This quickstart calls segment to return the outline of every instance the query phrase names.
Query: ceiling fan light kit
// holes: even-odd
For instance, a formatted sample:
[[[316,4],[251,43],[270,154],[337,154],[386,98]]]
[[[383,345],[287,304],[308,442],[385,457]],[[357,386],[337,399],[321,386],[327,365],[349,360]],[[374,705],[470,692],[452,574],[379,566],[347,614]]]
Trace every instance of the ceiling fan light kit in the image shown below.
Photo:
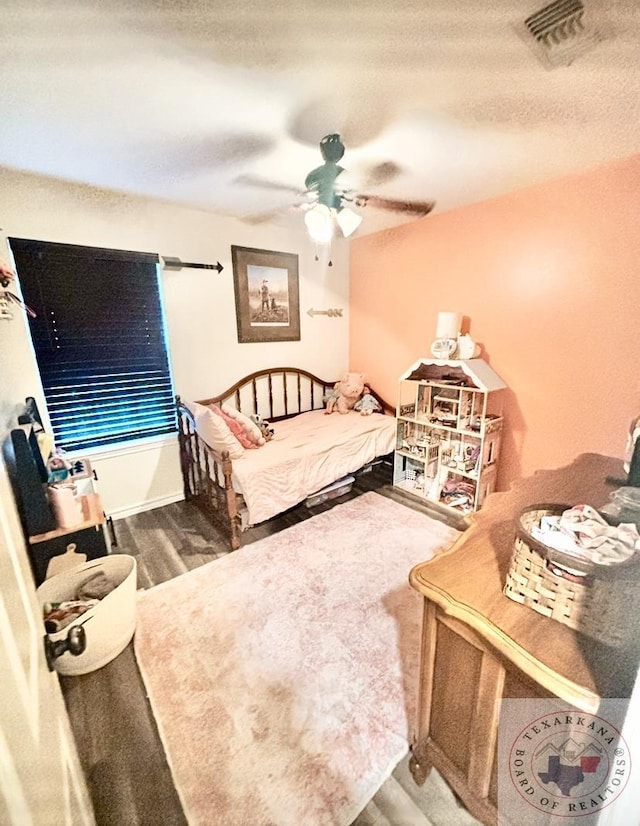
[[[359,227],[363,220],[362,216],[353,211],[348,207],[344,207],[336,213],[336,220],[345,238],[348,237]]]
[[[359,206],[364,206],[369,202],[375,207],[419,215],[424,215],[433,209],[433,202],[418,203],[393,200],[371,195],[355,193],[338,186],[337,181],[344,169],[337,164],[343,157],[345,148],[338,134],[331,134],[324,137],[319,144],[324,163],[307,174],[305,181],[306,194],[311,197],[313,205],[305,211],[305,223],[311,237],[316,243],[329,244],[333,234],[334,223],[338,225],[344,237],[348,237],[356,231],[364,219],[347,205],[353,203]]]
[[[311,238],[318,244],[328,244],[331,240],[336,223],[345,237],[352,235],[362,223],[362,216],[353,210],[350,205],[392,211],[412,217],[422,217],[430,213],[436,204],[432,201],[413,201],[386,197],[361,192],[340,184],[345,169],[338,164],[346,151],[339,135],[334,133],[325,136],[319,144],[324,163],[311,170],[306,176],[303,191],[289,185],[251,175],[241,175],[235,179],[239,183],[265,189],[294,193],[298,199],[292,206],[303,209],[305,222]],[[373,179],[377,184],[388,183],[390,179],[402,171],[394,161],[381,161],[372,166]]]
[[[331,240],[333,233],[333,226],[331,212],[329,208],[323,204],[317,204],[305,213],[305,223],[312,239],[319,244],[328,244]]]
[[[317,243],[323,244],[331,241],[333,235],[334,219],[345,237],[352,235],[362,222],[362,217],[348,207],[340,209],[330,209],[323,204],[317,204],[305,213],[305,223],[312,239]]]

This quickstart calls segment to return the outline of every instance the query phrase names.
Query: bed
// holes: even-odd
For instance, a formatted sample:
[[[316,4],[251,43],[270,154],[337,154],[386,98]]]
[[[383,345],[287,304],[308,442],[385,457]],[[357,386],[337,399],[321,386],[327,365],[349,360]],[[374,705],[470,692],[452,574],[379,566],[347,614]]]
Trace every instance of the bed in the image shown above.
[[[371,389],[383,411],[364,416],[357,412],[324,414],[325,397],[334,387],[335,381],[325,381],[301,368],[282,367],[258,371],[241,379],[219,395],[195,402],[176,396],[179,431],[179,449],[185,499],[194,502],[229,539],[232,550],[240,547],[240,532],[248,527],[263,522],[292,507],[339,479],[368,465],[376,459],[391,452],[395,446],[395,409]],[[274,430],[273,438],[257,449],[234,449],[235,439],[219,441],[203,427],[203,414],[211,419],[210,408],[240,412],[242,417],[258,414],[270,422]]]

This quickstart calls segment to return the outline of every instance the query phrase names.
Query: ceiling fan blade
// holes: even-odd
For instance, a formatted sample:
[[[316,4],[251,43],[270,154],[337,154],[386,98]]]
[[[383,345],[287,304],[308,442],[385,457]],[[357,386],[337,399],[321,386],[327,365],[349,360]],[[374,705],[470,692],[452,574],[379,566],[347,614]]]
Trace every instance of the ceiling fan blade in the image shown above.
[[[309,100],[303,107],[292,113],[288,126],[288,134],[294,140],[305,145],[317,145],[323,136],[331,132],[338,132],[349,147],[354,148],[363,146],[371,142],[387,127],[395,115],[388,100],[381,98],[377,101],[369,97],[364,99],[360,92],[353,89],[345,89],[343,93],[337,95],[333,89],[325,94]]]
[[[266,179],[250,174],[241,174],[235,178],[235,182],[244,185],[257,187],[272,190],[292,193],[300,197],[304,197],[305,192],[298,187],[291,186]]]
[[[242,222],[251,225],[257,225],[268,222],[274,218],[279,214],[278,211],[270,211],[270,212],[247,214],[237,217]]]
[[[268,222],[278,218],[282,216],[286,216],[296,212],[307,206],[307,202],[296,202],[287,206],[257,213],[250,213],[238,216],[238,220],[251,225],[256,225]]]
[[[360,205],[364,206],[369,205],[375,208],[423,216],[428,214],[435,208],[435,201],[427,201],[423,202],[415,201],[407,201],[396,199],[390,199],[374,195],[358,194],[355,197],[356,205]]]
[[[397,164],[393,161],[385,161],[370,165],[365,171],[363,181],[365,186],[370,187],[377,187],[389,182],[398,176],[403,172],[402,167]]]

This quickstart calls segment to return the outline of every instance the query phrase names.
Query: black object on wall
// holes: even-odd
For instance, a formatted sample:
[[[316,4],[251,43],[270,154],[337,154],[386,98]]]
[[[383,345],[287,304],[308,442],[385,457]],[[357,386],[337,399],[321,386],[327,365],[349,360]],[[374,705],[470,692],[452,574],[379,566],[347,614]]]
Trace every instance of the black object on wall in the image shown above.
[[[32,425],[24,425],[18,428],[11,430],[5,455],[20,517],[26,536],[40,534],[55,529],[56,522],[49,505],[44,484],[46,480],[46,470]]]

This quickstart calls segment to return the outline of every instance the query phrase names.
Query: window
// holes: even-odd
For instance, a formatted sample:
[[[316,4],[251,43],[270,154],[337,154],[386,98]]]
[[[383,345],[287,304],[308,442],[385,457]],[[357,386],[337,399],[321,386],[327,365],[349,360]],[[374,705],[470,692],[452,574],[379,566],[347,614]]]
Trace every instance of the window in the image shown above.
[[[56,445],[69,451],[120,443],[139,438],[176,431],[172,381],[167,353],[157,255],[9,238],[24,301],[36,312],[37,317],[28,321]]]

